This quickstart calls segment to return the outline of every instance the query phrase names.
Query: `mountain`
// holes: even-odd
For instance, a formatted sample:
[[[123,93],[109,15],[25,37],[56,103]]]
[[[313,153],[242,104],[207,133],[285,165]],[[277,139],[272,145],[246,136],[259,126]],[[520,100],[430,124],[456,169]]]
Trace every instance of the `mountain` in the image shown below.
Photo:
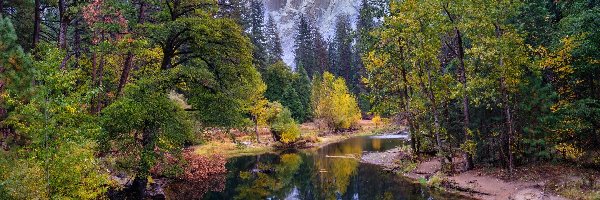
[[[338,16],[345,15],[349,16],[354,27],[356,19],[357,21],[361,1],[357,0],[264,0],[264,4],[266,8],[266,14],[272,16],[276,22],[284,51],[283,60],[289,65],[294,67],[294,37],[296,36],[298,20],[299,16],[303,15],[307,17],[312,23],[321,33],[326,40],[333,37],[335,30],[335,22]]]

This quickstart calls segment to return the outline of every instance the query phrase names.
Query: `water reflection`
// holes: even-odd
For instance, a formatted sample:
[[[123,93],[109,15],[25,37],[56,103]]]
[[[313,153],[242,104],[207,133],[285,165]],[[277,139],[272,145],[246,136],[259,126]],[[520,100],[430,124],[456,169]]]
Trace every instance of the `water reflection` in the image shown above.
[[[288,151],[277,154],[265,154],[258,156],[249,156],[230,159],[227,165],[228,173],[225,178],[225,187],[220,189],[196,194],[188,193],[184,196],[169,192],[169,196],[173,199],[189,199],[193,198],[214,199],[347,199],[429,199],[436,196],[421,186],[412,184],[393,174],[383,173],[379,167],[359,162],[361,156],[364,152],[373,151],[385,151],[400,145],[403,141],[396,138],[378,138],[361,137],[350,139],[340,143],[329,145],[316,151]],[[445,194],[444,199],[453,197]]]

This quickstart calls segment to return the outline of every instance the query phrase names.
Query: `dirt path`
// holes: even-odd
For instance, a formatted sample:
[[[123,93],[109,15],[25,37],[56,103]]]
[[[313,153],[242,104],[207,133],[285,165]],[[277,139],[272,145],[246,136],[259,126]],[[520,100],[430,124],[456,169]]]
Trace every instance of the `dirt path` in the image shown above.
[[[462,194],[480,199],[501,200],[511,199],[512,200],[561,200],[566,199],[544,191],[544,181],[505,181],[490,175],[488,175],[476,169],[451,176],[445,177],[448,182],[448,189],[458,191]],[[398,149],[394,149],[384,152],[368,153],[362,156],[361,162],[374,164],[382,166],[387,170],[397,170],[399,167],[399,158],[406,156]],[[403,175],[416,180],[422,178],[427,179],[433,175],[441,169],[441,164],[436,158],[421,162],[417,165],[416,169]]]
[[[483,199],[506,200],[504,199],[525,200],[559,200],[566,199],[548,193],[543,191],[544,182],[530,182],[514,181],[508,182],[491,176],[483,175],[476,170],[464,172],[457,175],[446,177],[460,188],[467,188],[478,193],[470,193],[475,197]]]

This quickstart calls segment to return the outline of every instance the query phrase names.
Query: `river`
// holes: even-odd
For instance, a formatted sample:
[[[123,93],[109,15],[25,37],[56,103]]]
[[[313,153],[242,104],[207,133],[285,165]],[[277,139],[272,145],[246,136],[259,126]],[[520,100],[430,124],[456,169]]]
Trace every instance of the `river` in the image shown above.
[[[219,199],[284,199],[288,200],[303,199],[364,199],[368,200],[383,199],[460,199],[460,197],[445,193],[435,192],[419,184],[414,184],[400,176],[384,171],[378,166],[359,162],[363,153],[389,150],[405,143],[404,137],[400,135],[399,137],[381,136],[368,136],[356,137],[328,145],[316,150],[290,150],[253,156],[238,157],[229,159],[226,166],[229,172],[225,175],[212,177],[201,183],[192,183],[180,182],[172,183],[164,190],[169,199],[204,199],[208,200]]]

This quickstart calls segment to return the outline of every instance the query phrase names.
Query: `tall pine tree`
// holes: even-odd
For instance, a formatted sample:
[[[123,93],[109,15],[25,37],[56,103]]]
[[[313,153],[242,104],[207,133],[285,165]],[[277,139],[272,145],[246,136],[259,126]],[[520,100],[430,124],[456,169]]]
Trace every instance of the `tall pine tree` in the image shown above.
[[[357,73],[354,66],[353,57],[353,52],[352,41],[353,41],[351,24],[348,16],[339,16],[336,22],[336,27],[335,36],[334,40],[336,49],[335,58],[335,64],[333,72],[336,76],[344,77],[349,88],[354,88],[355,80],[357,77]]]
[[[261,73],[264,72],[267,66],[267,60],[268,60],[266,39],[264,31],[264,6],[261,0],[251,0],[250,5],[250,38],[254,47],[253,50],[253,64],[258,68]]]
[[[267,23],[265,32],[267,41],[266,45],[267,49],[267,63],[270,65],[280,61],[283,55],[283,51],[279,35],[278,34],[277,27],[274,22],[273,18],[269,15]]]
[[[309,77],[312,77],[315,71],[316,65],[315,59],[314,44],[314,37],[311,26],[307,20],[304,16],[300,16],[298,30],[295,40],[295,61],[296,67],[301,66],[305,69]]]
[[[315,49],[314,54],[315,52],[316,66],[315,73],[321,74],[327,71],[329,71],[329,54],[327,48],[327,43],[323,38],[323,37],[317,29],[314,29],[313,31],[315,42],[314,40]]]

